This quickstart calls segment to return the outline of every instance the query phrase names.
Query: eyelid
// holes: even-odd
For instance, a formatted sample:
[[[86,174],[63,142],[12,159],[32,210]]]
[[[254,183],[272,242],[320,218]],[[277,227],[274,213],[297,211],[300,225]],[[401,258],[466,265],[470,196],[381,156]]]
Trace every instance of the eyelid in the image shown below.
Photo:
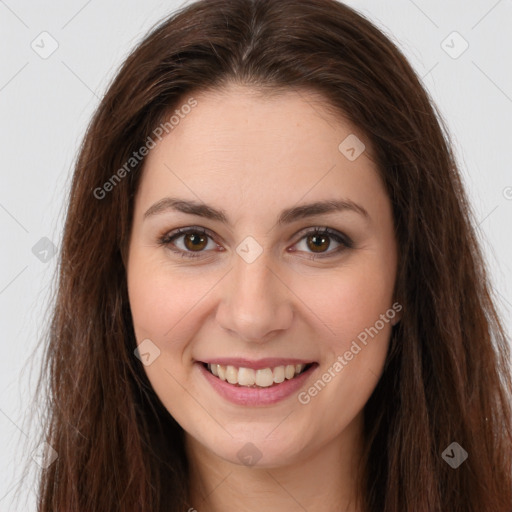
[[[310,259],[323,258],[327,258],[338,254],[341,250],[348,249],[353,247],[353,241],[345,234],[329,227],[317,226],[305,228],[293,236],[298,237],[297,241],[292,245],[296,245],[308,236],[317,235],[327,235],[335,240],[341,247],[322,253],[318,253],[310,252],[306,258]],[[174,249],[170,247],[175,239],[190,233],[199,233],[205,235],[219,246],[217,240],[218,236],[207,228],[196,226],[189,226],[182,228],[178,228],[162,235],[158,239],[158,244],[169,248],[172,252],[180,254],[184,257],[188,257],[192,258],[203,257],[210,251],[184,251],[180,249]]]
[[[354,244],[351,238],[342,232],[326,226],[318,226],[306,228],[298,232],[295,236],[299,237],[298,241],[302,240],[305,236],[309,235],[320,234],[326,234],[336,239],[340,239],[340,243],[344,244],[348,247],[352,248]]]
[[[196,258],[204,256],[208,251],[185,251],[175,248],[171,248],[172,242],[179,237],[192,233],[197,233],[205,235],[218,245],[219,245],[216,241],[217,235],[207,228],[196,226],[189,226],[182,228],[178,228],[169,232],[167,232],[158,238],[158,244],[164,246],[175,253],[180,254],[184,257]]]

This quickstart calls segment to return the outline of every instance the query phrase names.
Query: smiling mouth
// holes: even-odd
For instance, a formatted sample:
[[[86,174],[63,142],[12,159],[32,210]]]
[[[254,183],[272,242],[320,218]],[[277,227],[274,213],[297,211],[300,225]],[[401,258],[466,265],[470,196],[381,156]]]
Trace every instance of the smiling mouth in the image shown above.
[[[213,375],[221,380],[238,387],[261,388],[266,388],[276,386],[287,380],[291,380],[305,372],[316,363],[277,366],[272,368],[266,368],[255,370],[251,368],[237,367],[229,365],[202,363],[205,369]]]

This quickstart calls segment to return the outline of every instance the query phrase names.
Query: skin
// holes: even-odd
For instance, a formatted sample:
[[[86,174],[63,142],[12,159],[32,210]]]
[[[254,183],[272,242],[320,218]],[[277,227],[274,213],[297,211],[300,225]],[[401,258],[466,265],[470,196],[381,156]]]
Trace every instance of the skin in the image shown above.
[[[161,353],[144,369],[160,400],[186,432],[186,449],[191,468],[191,504],[200,512],[280,510],[286,511],[356,511],[356,466],[362,446],[363,408],[382,374],[392,326],[400,318],[397,313],[307,405],[299,402],[296,393],[274,405],[248,407],[233,404],[222,398],[198,372],[194,362],[216,357],[298,357],[320,364],[301,390],[307,390],[349,349],[354,339],[392,307],[397,261],[391,205],[371,155],[370,141],[345,119],[331,116],[314,92],[288,90],[277,96],[261,95],[247,86],[231,85],[226,89],[194,94],[198,104],[148,155],[137,194],[127,262],[128,290],[137,343],[149,338]],[[350,210],[320,214],[282,225],[276,223],[282,209],[326,199],[348,199],[366,209],[369,218]],[[175,229],[194,226],[210,229],[216,239],[207,238],[197,259],[183,257],[157,242],[159,238]],[[145,218],[144,213],[157,201],[169,196],[202,202],[224,211],[232,225],[171,209]],[[316,227],[327,227],[351,237],[354,247],[348,249],[330,237],[317,253],[305,232]],[[367,149],[354,161],[348,160],[337,147],[351,133],[365,143]],[[235,250],[247,236],[253,237],[264,251],[253,263],[247,263]],[[254,466],[244,466],[236,453],[250,441],[262,455]],[[193,252],[195,247],[182,236],[174,240],[174,249]]]

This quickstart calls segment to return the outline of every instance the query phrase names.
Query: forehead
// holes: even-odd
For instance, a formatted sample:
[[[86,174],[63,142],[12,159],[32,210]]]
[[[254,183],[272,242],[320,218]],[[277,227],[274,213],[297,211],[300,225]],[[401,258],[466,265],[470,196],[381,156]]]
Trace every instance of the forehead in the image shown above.
[[[293,154],[307,153],[310,148],[320,149],[337,147],[341,137],[356,133],[361,140],[365,136],[341,114],[335,114],[324,98],[314,91],[296,89],[276,90],[268,93],[245,86],[231,85],[218,90],[207,91],[194,94],[197,106],[187,114],[171,132],[176,146],[180,146],[189,157],[198,156],[208,150],[220,149],[231,157],[237,154],[240,148],[247,152],[263,155],[266,150],[272,149],[270,159],[275,159],[279,154],[279,147],[288,159],[293,158]],[[176,110],[187,101],[187,97],[183,97]]]
[[[192,96],[197,103],[193,109],[186,109],[173,129],[151,150],[146,159],[138,196],[145,203],[159,199],[166,193],[173,196],[178,189],[190,199],[201,200],[211,198],[229,202],[233,207],[256,206],[264,196],[264,208],[274,204],[281,205],[286,196],[288,202],[297,202],[306,195],[309,200],[324,198],[325,194],[338,191],[343,195],[360,196],[382,192],[379,176],[370,154],[371,146],[365,135],[342,116],[334,116],[317,93],[307,91],[289,90],[267,95],[245,86],[231,86],[225,89],[183,96],[182,105]],[[359,144],[366,148],[357,159],[349,159],[345,153],[347,139],[352,145]],[[181,108],[178,102],[173,112]]]

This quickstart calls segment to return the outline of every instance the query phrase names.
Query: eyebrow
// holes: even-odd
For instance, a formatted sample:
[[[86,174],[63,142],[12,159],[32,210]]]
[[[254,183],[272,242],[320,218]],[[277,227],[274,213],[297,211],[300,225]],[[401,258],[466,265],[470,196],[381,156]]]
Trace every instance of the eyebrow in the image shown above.
[[[284,210],[280,213],[277,225],[288,224],[300,219],[322,214],[345,211],[354,212],[362,216],[367,220],[371,219],[368,212],[360,205],[350,200],[344,199],[339,200],[327,200],[296,206]],[[175,211],[200,216],[209,219],[221,222],[229,226],[232,226],[224,210],[220,210],[206,204],[200,202],[181,199],[170,197],[165,197],[152,205],[144,214],[144,220],[152,216],[170,211]]]

